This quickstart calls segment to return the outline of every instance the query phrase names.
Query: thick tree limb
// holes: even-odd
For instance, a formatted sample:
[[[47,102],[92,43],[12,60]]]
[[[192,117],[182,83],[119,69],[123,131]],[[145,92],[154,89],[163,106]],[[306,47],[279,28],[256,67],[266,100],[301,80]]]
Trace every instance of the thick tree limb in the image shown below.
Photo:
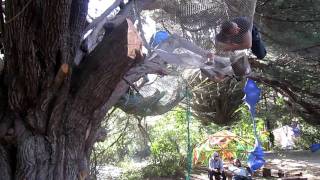
[[[258,15],[258,16],[269,20],[283,22],[298,23],[307,23],[320,22],[320,19],[308,19],[304,20],[296,19],[292,19],[286,18],[288,19],[283,19],[276,17],[265,15],[257,13],[255,14]]]
[[[300,105],[303,110],[299,113],[304,114],[309,114],[308,117],[310,117],[304,120],[306,121],[313,124],[319,124],[319,120],[315,120],[320,118],[320,106],[316,103],[308,102],[302,98],[301,99],[300,93],[303,93],[296,87],[295,87],[289,83],[262,76],[257,75],[255,76],[250,76],[249,78],[265,84],[272,87],[280,92],[284,95],[290,98],[290,100],[299,105]],[[314,118],[309,118],[312,116]],[[306,118],[306,115],[302,115],[305,116]]]
[[[166,72],[166,66],[159,61],[158,62],[150,61],[145,61],[145,63],[143,63],[132,68],[126,73],[125,78],[128,81],[132,83],[136,82],[147,74],[165,74]],[[130,85],[126,82],[123,80],[117,84],[117,86],[106,104],[106,108],[109,109],[116,104],[121,97],[122,96],[126,93]]]
[[[88,153],[96,139],[101,120],[102,120],[108,109],[103,106],[108,100],[117,84],[128,70],[136,63],[142,60],[142,56],[141,52],[142,42],[131,21],[127,20],[113,30],[110,36],[105,35],[102,41],[81,63],[78,71],[74,73],[72,79],[74,83],[72,86],[73,100],[70,100],[69,104],[71,111],[67,117],[65,127],[68,131],[69,135],[66,142],[68,145],[68,149],[66,149],[66,154],[73,153],[69,158],[73,160],[86,156],[80,152],[75,154],[74,148],[83,150],[82,152]]]

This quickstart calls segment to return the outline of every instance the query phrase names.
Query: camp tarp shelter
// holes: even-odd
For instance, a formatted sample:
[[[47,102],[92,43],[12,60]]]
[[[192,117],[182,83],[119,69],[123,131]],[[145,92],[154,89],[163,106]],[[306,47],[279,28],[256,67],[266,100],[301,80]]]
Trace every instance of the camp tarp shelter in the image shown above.
[[[274,135],[275,139],[275,144],[283,149],[293,149],[295,146],[295,142],[299,137],[295,135],[294,129],[290,126],[289,125],[285,125],[285,126],[278,128],[272,131]]]
[[[235,157],[235,151],[238,150],[242,151],[242,153],[246,153],[246,152],[249,148],[245,145],[253,146],[253,145],[247,142],[240,137],[230,131],[224,130],[211,135],[210,134],[206,140],[205,140],[200,144],[194,148],[193,159],[193,163],[196,164],[205,164],[208,160],[213,152],[215,151],[219,152],[224,160],[229,160],[232,158],[230,157]],[[228,145],[232,142],[234,142],[235,140],[238,144],[238,145],[236,149],[228,149]]]

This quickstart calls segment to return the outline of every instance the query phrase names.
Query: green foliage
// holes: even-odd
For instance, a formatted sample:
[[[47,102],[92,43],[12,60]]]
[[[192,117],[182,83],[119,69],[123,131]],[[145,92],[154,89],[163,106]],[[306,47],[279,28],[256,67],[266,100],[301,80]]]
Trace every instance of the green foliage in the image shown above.
[[[98,174],[97,170],[99,166],[108,165],[122,166],[124,164],[128,164],[128,162],[134,158],[141,158],[141,156],[147,156],[149,152],[147,144],[148,142],[146,138],[137,126],[137,119],[131,116],[126,114],[119,110],[116,110],[110,117],[103,122],[103,127],[105,127],[108,132],[106,140],[103,142],[96,143],[94,147],[93,152],[91,156],[91,174],[96,175]],[[125,161],[127,163],[121,163]]]
[[[125,180],[134,180],[143,179],[143,172],[141,170],[137,170],[137,169],[135,170],[129,170],[122,174],[120,178],[118,179]]]
[[[319,143],[320,141],[320,126],[312,126],[303,121],[300,122],[301,132],[301,136],[297,142],[296,143],[297,148],[300,149],[304,149],[309,150],[310,146],[311,145],[315,143]]]
[[[146,175],[168,176],[172,176],[181,174],[186,167],[187,147],[187,121],[185,109],[177,108],[172,112],[168,113],[165,117],[158,121],[152,129],[150,135],[152,141],[151,148],[151,157],[153,165],[148,167],[145,171]],[[190,129],[192,146],[200,142],[206,135],[206,133],[203,128],[200,128],[201,124],[193,119],[191,119]]]
[[[253,145],[255,143],[255,139],[253,126],[253,122],[251,118],[250,113],[247,106],[245,105],[241,105],[237,111],[241,111],[240,120],[233,124],[232,127],[232,132],[236,134],[248,143],[244,143]],[[266,144],[268,141],[268,134],[265,130],[265,126],[264,121],[265,117],[255,117],[257,132],[259,139],[262,144]],[[248,147],[244,147],[245,150]],[[238,153],[240,152],[235,152]]]

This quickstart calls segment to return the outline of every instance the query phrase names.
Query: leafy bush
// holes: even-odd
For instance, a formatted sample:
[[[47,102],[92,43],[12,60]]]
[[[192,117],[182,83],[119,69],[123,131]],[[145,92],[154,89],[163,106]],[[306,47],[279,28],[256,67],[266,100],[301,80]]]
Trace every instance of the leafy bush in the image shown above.
[[[144,170],[145,176],[180,176],[187,167],[186,159],[187,155],[187,121],[185,109],[177,108],[175,110],[169,113],[163,118],[156,123],[152,129],[150,135],[152,141],[151,148],[151,159],[153,164]],[[191,147],[200,142],[203,138],[207,136],[203,128],[200,128],[201,124],[193,119],[191,119],[190,127]]]

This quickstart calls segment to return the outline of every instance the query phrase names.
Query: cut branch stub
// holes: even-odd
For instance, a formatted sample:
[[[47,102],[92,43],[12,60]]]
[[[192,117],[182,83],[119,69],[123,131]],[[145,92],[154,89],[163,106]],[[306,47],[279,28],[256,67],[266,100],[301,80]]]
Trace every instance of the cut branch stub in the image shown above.
[[[78,70],[72,74],[72,80],[73,98],[68,102],[71,110],[68,114],[65,127],[66,127],[72,136],[68,138],[69,147],[73,147],[69,151],[74,153],[72,149],[84,149],[85,152],[92,146],[96,139],[96,132],[97,132],[101,122],[108,109],[102,107],[109,99],[116,86],[121,80],[125,73],[134,65],[142,59],[141,47],[142,43],[139,36],[132,23],[128,20],[127,20],[115,28],[110,35],[105,35],[103,39],[93,51],[82,61]],[[59,123],[52,121],[51,128],[58,131],[61,127],[59,127]],[[72,158],[79,158],[83,155],[80,153],[73,154]],[[95,114],[99,114],[98,118]]]

